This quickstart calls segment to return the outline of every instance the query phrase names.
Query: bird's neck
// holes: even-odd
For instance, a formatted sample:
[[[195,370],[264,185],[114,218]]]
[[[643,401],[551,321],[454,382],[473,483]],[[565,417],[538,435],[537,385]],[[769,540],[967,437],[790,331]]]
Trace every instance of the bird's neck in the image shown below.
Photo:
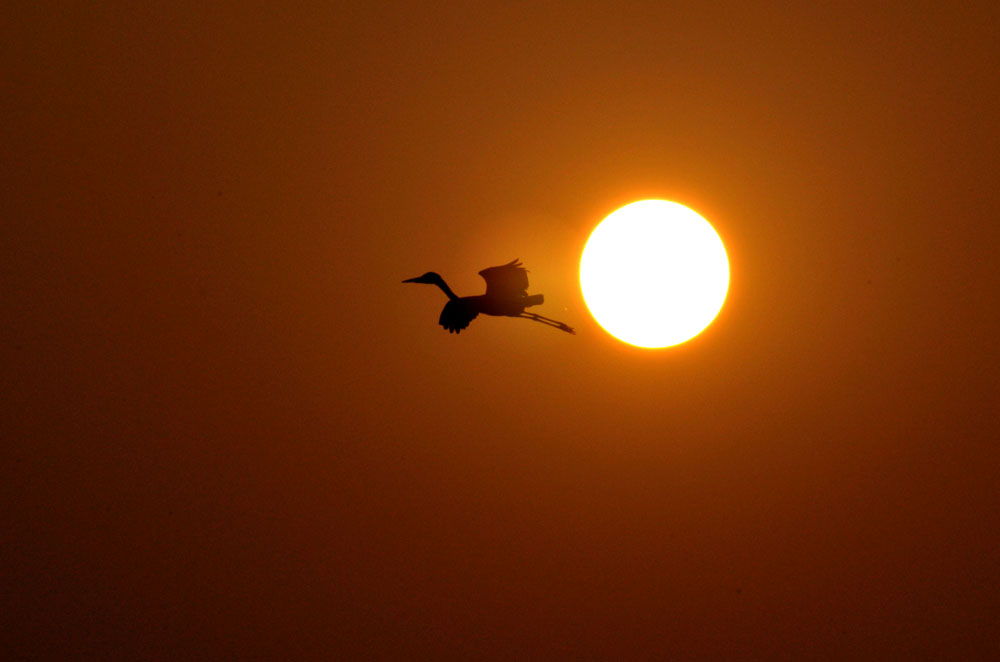
[[[457,296],[444,281],[442,278],[434,282],[446,295],[450,300],[455,300],[458,298]]]

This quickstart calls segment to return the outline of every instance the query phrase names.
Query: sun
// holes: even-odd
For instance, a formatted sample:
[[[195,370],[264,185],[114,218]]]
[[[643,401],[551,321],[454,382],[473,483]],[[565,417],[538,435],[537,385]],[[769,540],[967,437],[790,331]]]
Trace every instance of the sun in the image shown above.
[[[709,222],[692,210],[680,204],[663,200],[643,200],[622,207],[603,220],[592,233],[583,251],[580,270],[582,293],[593,316],[602,327],[615,337],[629,344],[650,348],[660,348],[682,343],[698,334],[711,323],[722,307],[729,286],[729,263],[723,243]]]

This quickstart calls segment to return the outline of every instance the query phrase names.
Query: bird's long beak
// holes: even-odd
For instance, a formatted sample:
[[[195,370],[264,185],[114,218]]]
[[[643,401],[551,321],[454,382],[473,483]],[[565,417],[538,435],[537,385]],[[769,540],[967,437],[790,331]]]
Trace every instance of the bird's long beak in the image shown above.
[[[408,279],[401,281],[404,283],[419,282],[419,277],[414,278]]]

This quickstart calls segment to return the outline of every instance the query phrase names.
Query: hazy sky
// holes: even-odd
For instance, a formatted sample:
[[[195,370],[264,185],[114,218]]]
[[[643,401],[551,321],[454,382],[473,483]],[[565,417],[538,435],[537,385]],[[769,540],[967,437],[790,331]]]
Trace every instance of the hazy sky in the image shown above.
[[[3,335],[1,612],[9,650],[22,659],[898,659],[975,659],[997,650],[1000,613],[998,220],[1000,216],[1000,9],[997,3],[510,3],[173,2],[156,3],[15,2],[1,20]],[[688,204],[711,221],[728,248],[732,275],[728,301],[709,330],[673,350],[641,350],[612,339],[592,320],[580,295],[577,266],[586,237],[603,216],[631,201],[656,197]],[[479,269],[521,258],[545,304],[536,311],[577,327],[576,337],[524,321],[481,317],[458,337],[436,326],[444,296],[432,287],[399,282],[434,269],[461,295],[482,292]]]

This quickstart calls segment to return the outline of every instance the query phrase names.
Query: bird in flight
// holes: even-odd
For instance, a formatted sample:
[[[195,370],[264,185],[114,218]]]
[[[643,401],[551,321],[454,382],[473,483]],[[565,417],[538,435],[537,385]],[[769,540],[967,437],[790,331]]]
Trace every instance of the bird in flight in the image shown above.
[[[449,299],[442,311],[439,320],[440,325],[452,333],[459,333],[480,314],[525,318],[557,328],[574,335],[574,330],[564,323],[533,313],[525,312],[525,308],[542,304],[544,299],[542,294],[527,295],[528,281],[526,268],[516,259],[506,264],[484,269],[478,273],[486,282],[486,294],[475,296],[457,297],[440,275],[434,272],[428,272],[418,277],[401,281],[405,283],[421,283],[437,285]]]

